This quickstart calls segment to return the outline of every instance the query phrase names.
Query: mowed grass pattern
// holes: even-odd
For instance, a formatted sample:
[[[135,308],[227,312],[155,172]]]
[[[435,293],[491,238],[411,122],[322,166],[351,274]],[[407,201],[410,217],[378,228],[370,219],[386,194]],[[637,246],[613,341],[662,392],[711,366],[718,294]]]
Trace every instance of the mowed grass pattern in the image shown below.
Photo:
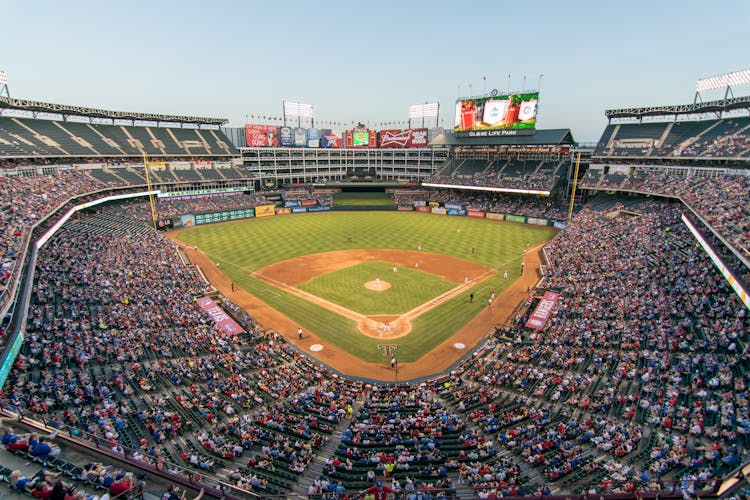
[[[499,270],[499,275],[473,288],[476,298],[474,304],[468,301],[468,291],[417,318],[410,335],[398,340],[398,355],[401,362],[414,361],[454,333],[485,307],[490,288],[494,287],[498,294],[520,275],[520,264],[524,247],[552,238],[555,232],[543,227],[457,217],[441,216],[411,212],[330,212],[246,220],[198,227],[181,232],[178,238],[188,244],[197,245],[213,259],[221,263],[221,268],[235,283],[320,337],[366,361],[374,362],[385,361],[377,347],[382,341],[359,334],[356,322],[251,277],[250,273],[270,264],[298,256],[342,249],[401,249],[416,250],[421,243],[422,251],[448,255],[476,262]],[[503,269],[508,269],[510,277],[507,281],[502,278]],[[346,243],[350,235],[353,243]]]
[[[385,262],[365,262],[337,271],[322,275],[298,286],[302,290],[364,315],[400,315],[453,288],[457,285],[425,272],[399,267],[397,272],[393,272],[393,265]],[[372,290],[365,287],[365,282],[374,281],[377,277],[390,284],[391,288],[381,291]]]

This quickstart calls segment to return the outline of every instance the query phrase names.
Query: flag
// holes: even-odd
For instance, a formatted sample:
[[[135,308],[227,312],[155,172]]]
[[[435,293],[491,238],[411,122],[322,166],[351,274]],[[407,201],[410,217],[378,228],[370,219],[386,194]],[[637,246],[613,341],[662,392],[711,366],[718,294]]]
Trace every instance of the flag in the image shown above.
[[[535,99],[531,99],[526,101],[522,101],[520,108],[518,117],[520,121],[527,121],[535,119],[536,114],[537,100]]]

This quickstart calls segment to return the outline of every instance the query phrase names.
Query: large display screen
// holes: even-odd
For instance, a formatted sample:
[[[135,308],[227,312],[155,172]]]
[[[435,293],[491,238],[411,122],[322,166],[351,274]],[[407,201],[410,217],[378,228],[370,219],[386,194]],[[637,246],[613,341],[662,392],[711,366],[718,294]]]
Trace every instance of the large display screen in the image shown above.
[[[369,131],[362,131],[356,130],[352,132],[352,143],[354,147],[365,147],[369,145]]]
[[[530,135],[535,132],[538,97],[538,92],[527,92],[478,98],[464,99],[456,101],[454,131],[457,136],[481,137],[496,136]]]

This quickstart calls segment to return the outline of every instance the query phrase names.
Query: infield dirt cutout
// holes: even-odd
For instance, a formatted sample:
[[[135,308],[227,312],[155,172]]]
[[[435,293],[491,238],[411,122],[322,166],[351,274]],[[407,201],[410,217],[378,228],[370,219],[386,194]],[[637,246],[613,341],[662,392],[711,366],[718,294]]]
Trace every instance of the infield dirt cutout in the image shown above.
[[[168,233],[169,237],[181,246],[192,263],[198,266],[211,284],[220,292],[249,313],[264,327],[274,329],[288,341],[305,351],[310,352],[310,347],[317,344],[325,346],[323,350],[315,353],[315,357],[329,366],[351,376],[390,381],[394,379],[394,371],[388,366],[387,359],[382,362],[366,362],[319,337],[315,332],[306,330],[303,339],[299,340],[296,332],[299,324],[257,297],[238,287],[232,287],[232,282],[221,269],[217,269],[214,261],[200,249],[196,249],[175,239],[182,228]],[[499,324],[506,323],[515,309],[527,296],[527,289],[534,286],[538,279],[537,271],[541,262],[541,243],[527,252],[524,260],[526,265],[521,276],[497,296],[491,308],[485,308],[458,331],[415,362],[399,362],[398,371],[399,380],[412,380],[446,370],[462,357],[467,351],[455,348],[456,343],[473,346],[483,338],[488,330]],[[451,268],[444,256],[431,253],[387,250],[404,256],[395,263],[401,262],[414,268],[419,261],[419,268],[459,284],[463,282],[464,270]],[[284,261],[277,271],[286,273],[287,283],[300,283],[293,278],[303,272],[308,272],[310,277],[323,273],[324,267],[332,265],[330,261],[326,264],[300,257]],[[373,255],[379,250],[363,250],[360,258],[371,260],[384,260]],[[382,322],[396,320],[394,316],[372,316],[371,320]],[[352,254],[348,263],[341,263],[339,269],[356,264],[362,260],[351,261]],[[297,261],[311,266],[302,270],[291,265]],[[488,269],[483,266],[458,259],[462,263],[476,266],[476,271]],[[522,259],[521,255],[507,266],[519,266]],[[414,254],[418,255],[419,260],[414,260]],[[335,255],[340,252],[328,252]]]

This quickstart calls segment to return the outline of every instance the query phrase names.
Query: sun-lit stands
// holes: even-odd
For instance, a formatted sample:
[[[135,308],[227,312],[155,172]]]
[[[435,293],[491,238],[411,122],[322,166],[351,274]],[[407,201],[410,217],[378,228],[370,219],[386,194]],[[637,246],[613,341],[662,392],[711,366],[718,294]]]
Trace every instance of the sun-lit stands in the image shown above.
[[[0,117],[0,152],[5,157],[139,157],[145,154],[149,156],[197,157],[202,156],[235,156],[239,154],[220,130],[183,128],[171,128],[151,126],[137,126],[94,124],[72,121],[59,121],[11,117]]]
[[[609,124],[600,139],[594,157],[635,158],[647,157],[658,158],[747,158],[750,150],[750,117],[733,117],[711,120],[651,123],[631,123]]]

